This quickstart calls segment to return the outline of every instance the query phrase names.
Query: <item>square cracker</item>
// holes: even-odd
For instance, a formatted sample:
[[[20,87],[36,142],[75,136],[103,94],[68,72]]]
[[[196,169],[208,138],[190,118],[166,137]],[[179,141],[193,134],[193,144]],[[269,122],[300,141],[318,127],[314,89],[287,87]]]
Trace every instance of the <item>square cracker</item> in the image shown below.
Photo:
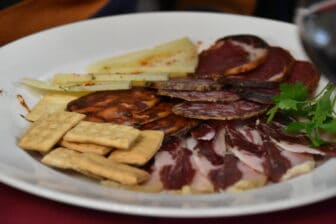
[[[87,143],[91,143],[100,145],[109,146],[122,149],[128,149],[138,137],[141,131],[130,126],[120,125],[108,123],[98,123],[86,121],[81,121],[80,123],[68,132],[66,134],[64,137],[64,140],[72,142]]]
[[[105,155],[111,151],[112,149],[112,147],[104,146],[95,144],[87,143],[80,143],[70,142],[65,140],[61,140],[59,143],[59,145],[69,149],[81,152],[89,152],[94,153],[100,155]]]
[[[118,150],[118,149],[114,151],[110,154],[109,159],[122,163],[138,165],[143,165],[147,163],[151,159],[161,146],[164,136],[164,131],[149,130],[141,131],[139,138],[135,142],[128,150]]]
[[[73,112],[60,111],[55,113],[47,114],[43,116],[31,125],[31,126],[23,135],[19,140],[18,145],[22,148],[28,150],[33,150],[43,152],[49,151],[62,137],[66,132],[74,126],[81,120],[85,117],[85,115]]]
[[[79,171],[83,173],[89,173],[93,175],[115,181],[124,184],[130,185],[134,185],[143,182],[149,178],[149,174],[146,172],[140,169],[123,164],[118,163],[108,159],[102,156],[91,153],[81,153],[60,147],[52,151],[42,158],[42,162],[48,165],[60,168],[67,169],[71,169]]]
[[[27,115],[26,118],[30,121],[35,121],[39,119],[42,116],[48,113],[51,113],[59,111],[63,111],[65,110],[68,103],[73,100],[77,98],[76,96],[62,94],[60,93],[52,93],[44,96],[33,108]]]

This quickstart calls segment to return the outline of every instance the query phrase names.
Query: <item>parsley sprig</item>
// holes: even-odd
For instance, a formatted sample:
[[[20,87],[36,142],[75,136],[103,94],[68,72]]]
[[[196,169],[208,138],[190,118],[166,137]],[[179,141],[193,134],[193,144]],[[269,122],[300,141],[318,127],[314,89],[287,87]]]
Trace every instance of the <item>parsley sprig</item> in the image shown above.
[[[277,111],[281,110],[289,115],[297,118],[297,120],[288,124],[285,128],[286,131],[294,133],[302,133],[307,135],[310,139],[313,146],[318,147],[326,142],[321,138],[321,130],[331,134],[336,134],[336,114],[334,109],[336,101],[336,97],[333,93],[335,89],[335,86],[331,84],[326,85],[317,95],[311,98],[308,97],[308,89],[301,83],[299,82],[294,84],[280,84],[280,93],[273,97],[274,106],[267,112],[268,118],[268,122],[272,121]]]

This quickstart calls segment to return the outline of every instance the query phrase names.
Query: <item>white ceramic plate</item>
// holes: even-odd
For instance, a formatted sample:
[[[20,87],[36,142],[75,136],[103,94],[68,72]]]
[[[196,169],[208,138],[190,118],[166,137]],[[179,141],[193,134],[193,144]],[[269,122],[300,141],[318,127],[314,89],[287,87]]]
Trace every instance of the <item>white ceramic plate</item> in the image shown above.
[[[187,196],[178,196],[162,194],[150,194],[111,189],[78,177],[74,177],[47,167],[16,146],[17,138],[23,130],[26,124],[20,115],[25,113],[14,96],[18,93],[23,94],[30,106],[37,101],[37,97],[26,91],[15,83],[22,77],[45,78],[56,72],[84,72],[85,67],[91,62],[101,58],[151,46],[167,41],[186,36],[195,41],[202,41],[202,47],[206,47],[215,40],[226,35],[246,33],[259,35],[271,44],[281,46],[290,50],[296,58],[301,59],[306,58],[297,39],[296,28],[289,24],[256,18],[232,15],[203,13],[151,13],[109,17],[87,21],[56,28],[27,37],[0,48],[0,87],[3,91],[0,97],[0,181],[9,185],[27,192],[54,200],[85,207],[102,210],[131,214],[138,214],[152,216],[189,217],[229,216],[260,213],[284,209],[307,204],[331,197],[336,195],[336,160],[330,160],[316,169],[311,173],[280,184],[276,184],[238,194],[222,193],[218,194]]]

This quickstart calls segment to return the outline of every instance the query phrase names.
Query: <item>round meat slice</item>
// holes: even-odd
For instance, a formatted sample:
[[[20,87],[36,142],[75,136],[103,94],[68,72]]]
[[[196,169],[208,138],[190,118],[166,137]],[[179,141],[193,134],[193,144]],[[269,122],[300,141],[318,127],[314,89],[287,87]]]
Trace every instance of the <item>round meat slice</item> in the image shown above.
[[[186,117],[199,119],[206,120],[210,119],[219,120],[245,119],[256,116],[263,113],[267,110],[268,106],[243,100],[233,102],[229,103],[221,103],[199,102],[184,102],[173,107],[173,112],[178,115]]]
[[[319,82],[320,78],[320,73],[315,66],[311,63],[307,61],[295,61],[295,62],[291,71],[288,76],[288,78],[287,82],[290,83],[302,82],[309,90],[311,92],[313,92],[317,86]]]
[[[113,106],[124,106],[124,111],[139,112],[144,111],[154,106],[159,100],[154,91],[143,88],[134,88],[130,90],[107,91],[95,92],[81,97],[70,102],[67,106],[67,110],[70,111],[92,115],[99,111],[107,108]]]
[[[200,77],[216,79],[220,78],[224,75],[233,75],[252,70],[265,61],[268,51],[269,46],[265,41],[258,37],[253,35],[234,35],[232,36],[228,36],[218,40],[208,49],[201,52],[199,56],[199,61],[198,66],[196,69],[196,74],[199,74]]]
[[[160,90],[159,89],[158,94],[159,95],[167,96],[175,98],[183,99],[187,101],[196,101],[217,102],[231,102],[236,101],[240,99],[239,95],[233,92],[225,90],[217,91],[204,91],[206,92],[200,91],[188,91],[168,90]]]
[[[286,50],[280,47],[270,47],[268,55],[264,63],[253,70],[248,72],[242,73],[238,75],[232,77],[232,79],[246,80],[259,82],[257,81],[279,82],[283,81],[290,70],[295,60],[290,53]]]
[[[198,79],[190,77],[186,78],[181,78],[173,79],[166,81],[148,82],[146,85],[151,88],[160,89],[177,90],[198,91],[205,91],[218,90],[222,89],[222,84],[216,81],[208,79]]]
[[[86,114],[88,116],[84,119],[95,122],[112,122],[120,124],[127,124],[131,125],[141,123],[145,120],[149,119],[150,120],[158,116],[159,117],[165,114],[166,108],[161,107],[157,108],[155,116],[150,115],[148,113],[141,117],[140,114],[148,110],[153,107],[161,100],[156,96],[155,91],[149,90],[142,88],[135,88],[131,90],[119,91],[111,91],[97,92],[89,94],[73,101],[68,104],[67,110],[70,111]],[[137,115],[135,119],[135,115]]]
[[[169,116],[147,123],[140,127],[141,130],[159,130],[164,131],[164,132],[166,136],[171,135],[182,135],[188,132],[191,128],[195,127],[198,123],[198,121],[193,119],[186,118],[175,114],[170,114]]]

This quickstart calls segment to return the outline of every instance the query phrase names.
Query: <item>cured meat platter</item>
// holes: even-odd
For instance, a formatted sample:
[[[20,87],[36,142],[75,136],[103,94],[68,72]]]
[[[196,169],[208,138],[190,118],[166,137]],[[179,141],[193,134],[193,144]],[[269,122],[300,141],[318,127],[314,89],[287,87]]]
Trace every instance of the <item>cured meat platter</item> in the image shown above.
[[[0,70],[7,76],[1,76],[3,105],[1,112],[3,124],[1,140],[8,146],[0,153],[1,181],[15,187],[47,198],[90,208],[126,213],[156,216],[202,217],[239,215],[266,212],[288,208],[318,201],[335,195],[336,178],[332,174],[336,166],[334,159],[316,161],[317,157],[334,157],[332,148],[319,149],[308,147],[307,139],[301,136],[290,137],[280,131],[287,117],[276,117],[272,123],[267,123],[262,115],[270,108],[271,99],[278,91],[278,83],[301,81],[312,91],[322,89],[326,82],[308,61],[297,40],[295,27],[289,24],[247,17],[206,13],[154,13],[106,18],[68,25],[28,37],[3,47],[0,57],[6,66]],[[24,76],[46,79],[50,74],[61,71],[80,71],[87,63],[109,55],[114,51],[116,55],[126,51],[147,47],[186,35],[196,42],[200,42],[200,62],[195,76],[149,83],[146,89],[134,89],[132,93],[141,99],[142,104],[136,107],[140,116],[118,118],[117,122],[133,125],[141,129],[163,129],[168,126],[167,133],[172,135],[166,139],[153,164],[154,171],[160,176],[165,189],[176,189],[188,184],[200,190],[208,190],[211,185],[216,193],[179,195],[156,193],[133,192],[128,190],[105,188],[85,179],[68,175],[42,165],[33,157],[16,146],[16,138],[21,135],[25,123],[18,115],[24,111],[14,98],[17,94],[24,95],[28,104],[34,104],[37,100],[36,95],[12,84]],[[71,102],[67,109],[88,114],[86,119],[94,121],[113,119],[106,107],[86,105],[83,99],[81,103]],[[236,194],[226,190],[239,180],[251,181],[258,188]],[[287,173],[292,167],[302,163],[316,167],[312,172],[292,179],[298,173]],[[220,63],[222,67],[214,69],[213,61],[219,54],[222,58],[236,56],[229,64]],[[132,34],[137,27],[142,27],[145,32],[136,38]],[[95,93],[101,99],[110,97],[107,92]],[[165,27],[160,34],[154,31],[163,26],[156,21],[164,22]],[[221,150],[224,143],[230,153],[224,156]],[[232,50],[229,55],[222,51],[224,47]],[[95,35],[106,31],[105,27],[110,27],[106,35]],[[32,47],[36,48],[35,57],[31,57]],[[306,80],[307,74],[319,74]],[[287,33],[281,39],[277,32]],[[227,181],[217,181],[228,175]],[[241,183],[238,188],[250,188]],[[207,28],[208,32],[201,32],[200,28]],[[279,152],[278,147],[289,149]],[[125,95],[123,102],[128,100],[129,95]],[[280,162],[274,167],[274,161]],[[21,55],[15,60],[14,55]],[[162,123],[154,122],[165,119]],[[46,51],[50,57],[45,58]],[[172,129],[171,122],[176,123]],[[172,111],[167,113],[167,107]],[[190,149],[196,149],[195,154]],[[211,179],[205,179],[204,174]]]

